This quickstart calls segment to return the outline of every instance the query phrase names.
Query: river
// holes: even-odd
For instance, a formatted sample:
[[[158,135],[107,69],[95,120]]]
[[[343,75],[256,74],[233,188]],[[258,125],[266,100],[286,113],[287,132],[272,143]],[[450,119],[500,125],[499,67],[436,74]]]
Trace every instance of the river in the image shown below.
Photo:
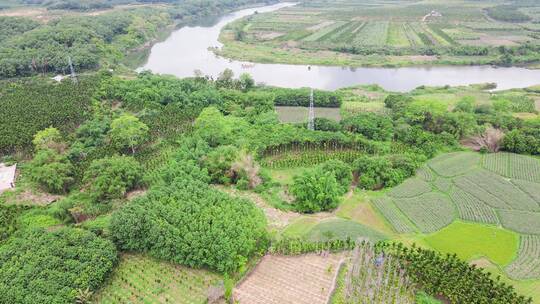
[[[210,25],[206,24],[199,26],[185,26],[175,31],[164,41],[156,44],[152,47],[146,64],[137,70],[149,70],[155,73],[170,74],[180,77],[188,77],[194,75],[195,70],[200,70],[206,75],[216,76],[226,68],[232,69],[236,76],[246,72],[252,75],[255,80],[270,85],[284,87],[309,87],[332,90],[344,87],[361,84],[377,84],[387,90],[403,92],[411,90],[422,85],[433,86],[454,85],[465,85],[477,83],[496,83],[499,90],[532,86],[540,83],[540,70],[536,70],[514,67],[468,66],[448,66],[381,68],[355,68],[328,66],[311,66],[311,70],[305,65],[268,64],[234,61],[217,56],[207,48],[223,46],[218,40],[221,29],[230,22],[257,12],[262,13],[272,11],[295,4],[289,3],[281,3],[273,5],[240,10],[218,18]]]

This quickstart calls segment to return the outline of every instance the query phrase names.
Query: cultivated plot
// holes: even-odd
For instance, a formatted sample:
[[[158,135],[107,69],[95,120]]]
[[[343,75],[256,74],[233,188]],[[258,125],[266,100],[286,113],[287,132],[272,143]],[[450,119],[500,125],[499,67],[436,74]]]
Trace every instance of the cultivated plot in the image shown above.
[[[315,254],[309,254],[300,256],[284,256],[266,255],[255,268],[233,291],[233,299],[241,304],[269,304],[273,303],[308,304],[327,304],[334,286],[342,256],[331,254],[326,256]]]

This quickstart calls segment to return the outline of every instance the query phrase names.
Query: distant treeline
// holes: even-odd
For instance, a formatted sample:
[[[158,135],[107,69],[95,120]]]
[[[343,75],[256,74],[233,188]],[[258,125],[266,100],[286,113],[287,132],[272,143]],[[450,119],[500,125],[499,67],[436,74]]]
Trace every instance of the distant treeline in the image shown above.
[[[219,14],[241,6],[260,2],[256,0],[189,0],[165,7],[141,7],[116,11],[96,16],[68,16],[42,24],[27,18],[7,17],[0,17],[0,78],[7,78],[34,75],[40,73],[69,73],[68,57],[71,57],[74,66],[77,71],[92,69],[104,66],[114,68],[128,51],[135,49],[156,38],[165,27],[178,23],[188,22],[206,16]],[[94,8],[101,2],[83,1],[63,1],[53,2],[59,5],[53,7],[71,9],[71,2],[81,6],[86,3]],[[23,0],[30,4],[45,4],[43,0]],[[109,5],[122,3],[122,0],[101,1]]]
[[[486,11],[491,18],[501,21],[508,22],[525,22],[531,20],[531,17],[522,12],[518,10],[520,6],[516,5],[499,5],[493,7],[487,8]]]

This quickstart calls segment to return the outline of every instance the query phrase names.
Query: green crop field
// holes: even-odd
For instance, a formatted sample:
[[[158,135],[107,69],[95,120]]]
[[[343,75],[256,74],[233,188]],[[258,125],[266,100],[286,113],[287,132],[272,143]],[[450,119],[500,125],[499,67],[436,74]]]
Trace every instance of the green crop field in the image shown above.
[[[470,260],[479,256],[487,257],[491,261],[499,265],[507,265],[513,260],[519,244],[519,238],[516,233],[503,229],[492,226],[488,226],[470,223],[455,222],[447,227],[425,238],[426,242],[434,248],[444,253],[455,253],[461,258],[465,260]]]
[[[224,55],[233,58],[272,62],[318,64],[338,64],[355,66],[366,65],[412,65],[422,63],[466,64],[466,62],[491,63],[497,64],[499,59],[498,47],[520,46],[528,42],[537,43],[540,39],[536,22],[540,16],[540,10],[536,10],[533,3],[522,9],[518,6],[494,9],[494,3],[488,0],[470,1],[451,0],[443,2],[393,1],[380,0],[364,2],[350,0],[340,1],[338,5],[333,1],[315,0],[269,13],[260,14],[235,22],[222,32],[221,39],[225,45],[224,49],[217,51]],[[328,52],[335,52],[341,62],[329,61]],[[523,55],[524,62],[534,57],[538,60],[539,55],[531,54]],[[243,32],[241,40],[236,39],[236,31],[241,28]],[[308,56],[298,56],[298,50],[305,52]],[[424,48],[431,48],[436,51],[426,53]],[[428,54],[438,53],[439,57],[435,58]],[[378,57],[368,58],[362,55],[373,55]],[[520,13],[522,18],[514,20]]]
[[[430,184],[418,178],[412,178],[405,181],[405,182],[394,188],[387,195],[397,198],[408,198],[415,197],[427,192],[430,192],[432,188]]]
[[[456,253],[462,258],[469,260],[485,257],[500,267],[513,279],[539,279],[540,275],[536,268],[540,262],[539,238],[540,232],[540,183],[535,182],[540,165],[540,160],[532,157],[508,153],[481,154],[469,152],[456,152],[439,155],[431,160],[417,171],[417,176],[409,179],[389,191],[383,196],[372,199],[372,204],[398,233],[409,233],[417,231],[431,234],[420,238],[425,244],[443,252]]]
[[[95,297],[95,303],[111,303],[184,303],[188,304],[195,303],[206,303],[208,289],[212,286],[218,285],[222,278],[218,275],[204,270],[197,270],[165,262],[161,262],[154,259],[140,255],[135,255],[127,254],[122,256],[119,267],[115,271],[109,282]]]
[[[540,236],[528,235],[522,235],[520,239],[520,244],[517,258],[509,265],[505,269],[511,278],[520,280],[536,278],[540,277]]]
[[[451,201],[445,196],[438,193],[431,192],[412,198],[402,198],[393,200],[397,206],[422,232],[427,233],[436,231],[450,224],[454,219],[454,207]]]

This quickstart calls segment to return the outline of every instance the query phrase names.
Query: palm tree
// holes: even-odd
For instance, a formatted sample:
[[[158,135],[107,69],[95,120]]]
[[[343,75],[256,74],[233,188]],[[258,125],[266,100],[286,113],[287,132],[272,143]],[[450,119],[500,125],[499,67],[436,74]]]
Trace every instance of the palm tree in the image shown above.
[[[92,304],[91,299],[93,295],[93,293],[88,287],[84,290],[82,289],[78,289],[77,292],[76,300],[76,304]]]

